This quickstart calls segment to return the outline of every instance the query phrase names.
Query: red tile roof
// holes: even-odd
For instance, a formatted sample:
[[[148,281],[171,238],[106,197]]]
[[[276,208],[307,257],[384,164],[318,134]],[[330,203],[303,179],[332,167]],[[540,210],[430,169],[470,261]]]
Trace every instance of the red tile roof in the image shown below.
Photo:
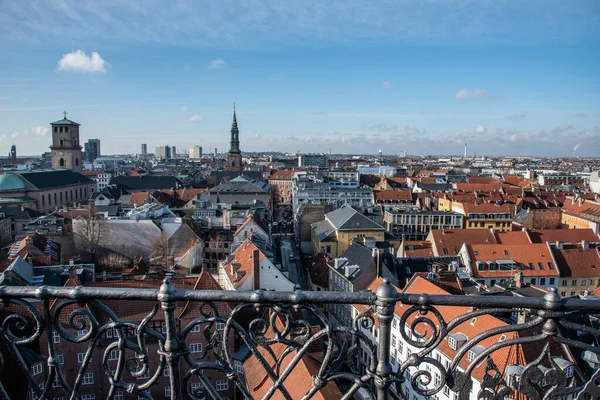
[[[510,215],[511,210],[509,205],[505,204],[499,205],[486,203],[482,204],[472,204],[466,203],[462,205],[466,214],[471,213],[509,213]]]
[[[501,276],[511,276],[518,272],[522,272],[524,276],[559,276],[559,270],[547,244],[506,245],[504,244],[473,244],[467,246],[471,262],[471,269],[474,278],[495,278]],[[485,263],[488,261],[496,262],[499,260],[513,260],[515,263],[523,265],[523,270],[501,270],[497,267],[493,272],[487,269],[483,271],[478,271],[476,260]],[[542,263],[542,269],[540,269],[538,263]],[[548,263],[553,265],[551,270]],[[529,268],[531,263],[534,269]]]
[[[278,180],[291,181],[295,173],[300,171],[291,169],[292,170],[281,169],[280,170],[276,170],[272,175],[268,177],[268,180]]]
[[[553,248],[555,258],[561,272],[561,276],[577,278],[595,278],[600,276],[600,248],[597,247],[584,249],[579,245],[564,245],[562,249]]]
[[[537,243],[554,242],[558,241],[572,243],[572,244],[584,241],[600,243],[600,238],[594,233],[592,229],[531,229],[528,233],[532,243]]]
[[[373,192],[374,196],[376,202],[412,202],[412,192],[409,190],[381,190]]]
[[[265,256],[255,244],[248,238],[228,257],[224,266],[224,270],[234,287],[239,287],[253,271],[254,264],[252,259],[254,250],[258,250],[259,256],[259,262],[263,260]],[[236,272],[232,274],[232,264],[236,264],[235,268]]]
[[[404,241],[404,258],[417,257],[429,257],[433,256],[433,252],[432,247],[430,242],[424,241]]]
[[[456,190],[460,191],[471,192],[479,191],[488,192],[500,191],[502,189],[502,185],[498,183],[464,183],[460,182],[455,184]]]

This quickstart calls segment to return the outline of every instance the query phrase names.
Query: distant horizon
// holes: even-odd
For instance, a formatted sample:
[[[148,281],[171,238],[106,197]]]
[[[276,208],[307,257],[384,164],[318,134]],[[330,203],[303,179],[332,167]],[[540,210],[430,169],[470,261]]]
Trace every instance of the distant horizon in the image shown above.
[[[237,105],[241,148],[248,151],[293,149],[303,151],[336,148],[342,153],[375,152],[382,147],[392,153],[462,153],[463,142],[468,142],[471,154],[530,154],[534,156],[594,156],[600,153],[600,2],[591,0],[474,1],[412,0],[366,3],[356,0],[321,2],[316,0],[280,2],[274,0],[202,2],[188,0],[134,4],[125,2],[80,0],[38,0],[31,2],[0,2],[0,120],[0,154],[6,154],[13,141],[24,154],[42,153],[50,145],[50,122],[61,118],[65,109],[69,118],[81,124],[81,143],[92,137],[101,139],[104,151],[136,153],[143,141],[151,147],[166,143],[180,147],[195,144],[207,149],[227,149],[234,101]]]

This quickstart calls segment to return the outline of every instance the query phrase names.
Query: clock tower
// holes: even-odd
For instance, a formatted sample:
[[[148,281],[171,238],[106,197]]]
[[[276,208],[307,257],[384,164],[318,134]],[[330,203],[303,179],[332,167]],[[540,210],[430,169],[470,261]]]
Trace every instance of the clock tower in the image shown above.
[[[50,146],[51,152],[52,168],[66,168],[76,172],[82,172],[82,149],[79,138],[79,124],[66,118],[67,114],[65,110],[63,119],[51,123],[52,137],[52,145]]]

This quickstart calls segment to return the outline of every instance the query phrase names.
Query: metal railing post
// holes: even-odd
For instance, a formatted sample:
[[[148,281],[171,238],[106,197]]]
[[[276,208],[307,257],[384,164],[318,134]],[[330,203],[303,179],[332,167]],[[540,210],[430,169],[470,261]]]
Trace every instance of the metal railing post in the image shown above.
[[[175,316],[176,301],[174,299],[173,294],[176,290],[174,285],[171,283],[169,278],[165,278],[158,292],[158,299],[161,303],[161,307],[164,312],[166,332],[164,352],[166,359],[166,368],[168,368],[171,388],[171,400],[178,400],[183,399],[183,390],[180,373],[179,364],[182,344],[178,336],[177,327]]]
[[[397,293],[395,287],[391,285],[388,279],[384,279],[382,285],[378,286],[375,293],[377,297],[376,302],[376,313],[379,323],[378,363],[376,369],[376,376],[374,380],[377,391],[377,400],[387,400],[388,394],[391,382],[389,378],[392,373],[392,368],[389,361],[391,329],[391,322],[394,315],[394,310],[395,302],[394,297]]]

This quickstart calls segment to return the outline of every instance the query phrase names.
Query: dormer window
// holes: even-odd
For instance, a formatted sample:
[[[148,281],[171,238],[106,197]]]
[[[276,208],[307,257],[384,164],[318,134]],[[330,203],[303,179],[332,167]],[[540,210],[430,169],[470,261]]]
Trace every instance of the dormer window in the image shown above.
[[[571,365],[567,367],[566,367],[564,371],[566,379],[567,378],[572,378],[574,374],[574,367],[575,366]]]
[[[474,325],[476,323],[477,319],[475,316],[473,319],[472,317],[471,324],[472,325]]]
[[[469,352],[468,350],[467,361],[469,361],[470,362],[474,360],[476,356],[476,355],[471,349]]]

